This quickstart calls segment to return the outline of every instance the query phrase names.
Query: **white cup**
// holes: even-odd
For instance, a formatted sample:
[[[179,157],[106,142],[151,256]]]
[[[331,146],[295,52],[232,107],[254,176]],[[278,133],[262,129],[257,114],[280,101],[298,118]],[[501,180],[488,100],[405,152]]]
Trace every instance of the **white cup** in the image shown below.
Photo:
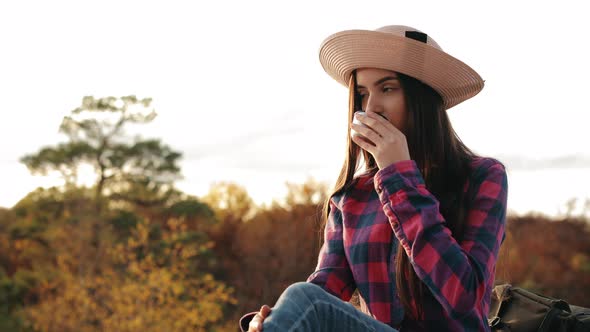
[[[359,114],[365,114],[365,112],[363,111],[357,111],[356,113],[355,111],[355,116],[353,116],[353,123],[358,125],[365,126],[365,125],[358,120],[356,116],[357,112]]]
[[[364,127],[368,127],[362,123],[357,119],[356,115],[357,113],[364,114],[366,113],[364,111],[356,111],[355,114],[355,116],[353,116],[353,123]],[[364,137],[359,133],[355,131],[355,130],[351,128],[351,136],[355,136]]]

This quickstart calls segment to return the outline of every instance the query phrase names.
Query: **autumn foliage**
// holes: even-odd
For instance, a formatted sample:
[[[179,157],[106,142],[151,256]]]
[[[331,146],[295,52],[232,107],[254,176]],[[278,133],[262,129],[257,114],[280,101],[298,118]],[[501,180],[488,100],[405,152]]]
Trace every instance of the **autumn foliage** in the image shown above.
[[[509,218],[507,237],[502,247],[496,273],[497,282],[509,282],[539,293],[566,300],[570,303],[590,308],[590,220],[581,216],[572,216],[556,219],[552,219],[542,216],[531,214],[526,216]]]
[[[182,155],[156,140],[146,140],[129,143],[122,130],[124,122],[152,121],[153,117],[134,117],[115,98],[97,99],[86,97],[81,108],[120,114],[113,130],[103,132],[100,122],[67,118],[64,125],[72,139],[70,143],[45,148],[22,159],[33,172],[59,171],[64,174],[65,186],[32,191],[11,209],[0,209],[0,331],[52,332],[57,331],[236,331],[238,318],[244,313],[256,310],[263,304],[272,305],[288,285],[305,279],[314,270],[321,242],[322,205],[328,192],[326,184],[310,180],[301,184],[287,183],[288,194],[269,205],[257,206],[243,187],[234,183],[216,183],[204,197],[195,197],[174,189],[173,181],[181,176],[177,161]],[[507,282],[547,295],[564,299],[573,304],[590,307],[590,223],[583,215],[557,219],[534,215],[509,217],[506,237],[497,266],[496,283]],[[81,162],[93,162],[97,167],[97,183],[89,188],[75,183],[76,169]],[[149,101],[127,96],[122,103],[149,105]],[[79,141],[80,133],[88,129],[91,140]]]

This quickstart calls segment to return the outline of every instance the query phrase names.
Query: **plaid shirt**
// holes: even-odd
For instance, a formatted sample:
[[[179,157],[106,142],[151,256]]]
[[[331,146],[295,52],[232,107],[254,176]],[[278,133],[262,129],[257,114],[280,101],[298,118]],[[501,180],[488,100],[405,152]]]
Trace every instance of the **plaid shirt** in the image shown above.
[[[472,163],[471,174],[465,188],[470,205],[462,242],[457,244],[439,211],[439,202],[426,188],[422,177],[414,161],[410,160],[398,162],[374,173],[358,177],[350,190],[330,198],[330,213],[326,224],[324,243],[320,251],[317,269],[306,279],[345,301],[349,301],[356,288],[359,292],[362,310],[378,320],[403,331],[490,331],[487,322],[491,292],[494,283],[495,265],[500,246],[504,239],[507,192],[507,179],[504,166],[496,160],[488,158],[475,158]],[[416,273],[431,292],[424,298],[424,318],[419,321],[403,321],[404,311],[395,286],[396,274],[395,270],[397,246],[400,241]]]

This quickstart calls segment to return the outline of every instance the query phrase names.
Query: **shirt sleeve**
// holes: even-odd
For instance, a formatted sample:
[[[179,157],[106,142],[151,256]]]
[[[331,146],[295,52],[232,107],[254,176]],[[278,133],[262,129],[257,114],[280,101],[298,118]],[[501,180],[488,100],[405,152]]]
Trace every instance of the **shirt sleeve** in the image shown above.
[[[422,177],[414,161],[409,160],[395,163],[377,172],[375,176],[375,186],[394,233],[404,248],[417,275],[429,289],[450,317],[458,318],[476,310],[481,315],[486,315],[489,304],[484,303],[486,293],[493,283],[496,262],[500,246],[504,239],[507,197],[507,179],[505,170],[502,164],[492,159],[486,159],[491,162],[481,164],[470,179],[473,188],[462,242],[457,244],[439,211],[439,202],[426,188]]]
[[[344,301],[349,301],[356,287],[352,273],[345,254],[343,240],[343,230],[342,213],[335,203],[334,198],[330,198],[330,210],[324,230],[324,241],[319,253],[318,262],[317,266],[314,272],[308,277],[307,281],[315,284],[321,287],[328,292]]]

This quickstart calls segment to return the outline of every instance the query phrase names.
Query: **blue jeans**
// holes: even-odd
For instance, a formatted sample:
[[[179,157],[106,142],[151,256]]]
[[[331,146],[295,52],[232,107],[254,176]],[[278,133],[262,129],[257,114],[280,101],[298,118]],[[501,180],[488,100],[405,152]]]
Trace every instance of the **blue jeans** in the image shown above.
[[[343,301],[325,291],[317,285],[307,282],[298,282],[288,287],[282,294],[263,324],[263,332],[284,331],[323,331],[327,332],[338,331],[364,331],[387,332],[399,332],[393,328],[357,310],[352,304]]]

